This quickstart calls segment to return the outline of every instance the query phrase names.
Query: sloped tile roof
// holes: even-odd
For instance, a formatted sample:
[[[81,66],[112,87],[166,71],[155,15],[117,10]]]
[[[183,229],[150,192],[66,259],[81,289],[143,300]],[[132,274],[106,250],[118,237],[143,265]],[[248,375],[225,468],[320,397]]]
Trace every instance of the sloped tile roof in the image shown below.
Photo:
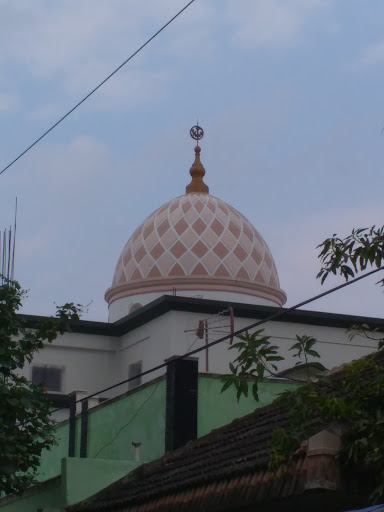
[[[196,495],[200,492],[205,495],[217,494],[219,499],[224,485],[227,492],[244,486],[244,475],[248,478],[251,473],[262,471],[257,477],[264,486],[268,487],[270,483],[270,475],[264,473],[268,460],[268,442],[273,428],[287,426],[289,422],[289,412],[280,406],[270,405],[255,412],[192,442],[174,452],[165,455],[161,458],[138,468],[123,479],[103,491],[88,503],[69,508],[74,511],[87,510],[120,510],[120,506],[134,505],[145,502],[146,506],[136,510],[160,510],[158,500],[172,494],[178,494],[177,502],[189,500],[192,493]],[[148,501],[154,502],[150,507]]]
[[[189,443],[183,447],[152,462],[142,465],[122,479],[90,498],[67,509],[72,512],[100,511],[138,512],[209,511],[231,510],[231,502],[238,508],[243,505],[254,504],[300,494],[305,491],[308,461],[308,457],[300,458],[288,467],[273,474],[267,471],[269,456],[268,448],[271,432],[278,427],[286,428],[290,421],[290,411],[280,402],[275,402],[216,430],[205,436]],[[384,368],[384,350],[368,357],[373,359],[378,367]],[[340,380],[344,376],[344,366],[327,373],[332,379]],[[321,456],[316,459],[316,467],[328,468],[330,463],[329,456]],[[368,368],[367,372],[376,371]]]

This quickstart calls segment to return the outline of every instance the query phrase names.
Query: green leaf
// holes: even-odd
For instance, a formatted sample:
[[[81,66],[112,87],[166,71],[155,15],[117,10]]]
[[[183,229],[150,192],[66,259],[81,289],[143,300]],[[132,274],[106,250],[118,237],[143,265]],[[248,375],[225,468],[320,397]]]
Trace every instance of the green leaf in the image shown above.
[[[35,353],[43,347],[45,343],[54,340],[60,331],[64,330],[63,324],[71,318],[78,318],[78,309],[72,305],[67,311],[64,306],[60,312],[60,319],[37,321],[33,331],[26,327],[26,321],[16,314],[22,305],[25,293],[17,282],[6,280],[6,284],[0,287],[0,396],[2,407],[0,419],[0,457],[7,469],[0,472],[1,489],[5,494],[20,493],[33,483],[39,465],[42,449],[48,449],[55,442],[53,434],[53,424],[49,415],[49,403],[39,387],[33,385],[29,380],[14,373],[17,368],[22,368],[27,362],[31,362]]]
[[[312,350],[308,350],[307,353],[312,356],[315,357],[320,358],[320,354],[316,351]]]
[[[230,378],[228,378],[225,382],[221,389],[221,393],[222,393],[228,389],[232,384],[233,386],[233,380]]]

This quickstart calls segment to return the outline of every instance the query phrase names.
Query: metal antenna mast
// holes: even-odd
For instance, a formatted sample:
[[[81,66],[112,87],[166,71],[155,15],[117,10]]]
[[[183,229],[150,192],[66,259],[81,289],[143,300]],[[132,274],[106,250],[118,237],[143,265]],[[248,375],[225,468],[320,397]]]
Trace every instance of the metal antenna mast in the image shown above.
[[[7,284],[9,280],[14,280],[15,261],[16,239],[17,213],[17,199],[16,197],[15,205],[14,226],[12,231],[12,227],[6,228],[2,231],[0,231],[0,285]]]

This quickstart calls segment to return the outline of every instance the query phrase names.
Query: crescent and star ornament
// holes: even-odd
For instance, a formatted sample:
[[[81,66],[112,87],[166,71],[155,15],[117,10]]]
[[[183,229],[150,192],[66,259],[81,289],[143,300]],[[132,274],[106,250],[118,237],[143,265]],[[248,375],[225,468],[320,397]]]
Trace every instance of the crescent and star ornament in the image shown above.
[[[194,140],[198,141],[202,139],[204,135],[204,130],[198,125],[194,125],[190,130],[190,135]]]

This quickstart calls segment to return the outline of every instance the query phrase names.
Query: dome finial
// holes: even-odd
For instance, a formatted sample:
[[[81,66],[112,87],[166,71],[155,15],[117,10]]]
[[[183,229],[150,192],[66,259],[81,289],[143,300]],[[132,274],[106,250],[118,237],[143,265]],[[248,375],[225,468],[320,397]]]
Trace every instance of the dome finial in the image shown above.
[[[193,164],[190,170],[190,174],[192,178],[191,182],[186,188],[186,193],[209,193],[209,187],[204,183],[203,178],[205,174],[205,169],[200,160],[200,155],[201,149],[199,145],[199,140],[203,139],[204,133],[202,128],[197,124],[190,129],[190,136],[198,142],[194,150],[195,152],[195,159]]]

